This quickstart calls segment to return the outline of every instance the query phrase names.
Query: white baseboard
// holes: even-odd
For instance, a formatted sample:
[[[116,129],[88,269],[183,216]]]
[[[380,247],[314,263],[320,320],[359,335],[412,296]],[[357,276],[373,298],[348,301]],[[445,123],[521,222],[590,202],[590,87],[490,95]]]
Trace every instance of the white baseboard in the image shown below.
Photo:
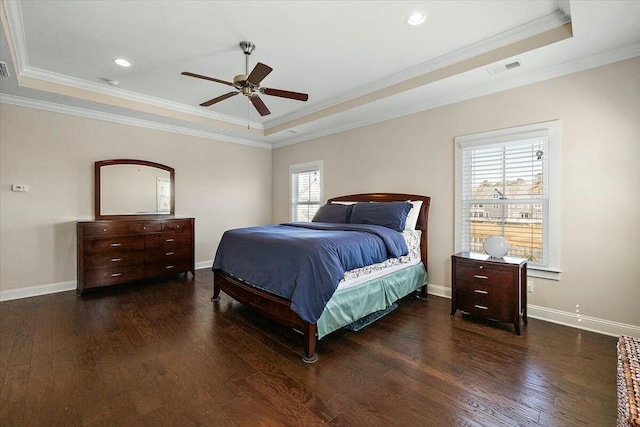
[[[567,312],[534,305],[527,305],[527,312],[528,317],[585,330],[612,336],[627,335],[640,338],[640,326],[630,325],[603,319],[580,315],[576,313]]]
[[[601,319],[534,305],[527,305],[528,317],[598,333],[612,336],[627,335],[640,338],[640,326],[627,324]],[[0,291],[0,302],[61,292],[75,290],[77,286],[76,280],[10,290]],[[451,299],[451,288],[435,284],[429,282],[428,289],[428,294]],[[207,260],[195,263],[195,269],[207,269],[211,268],[213,261]]]
[[[77,286],[77,280],[62,282],[28,287],[4,291],[0,291],[0,302],[37,296],[52,294],[65,291],[76,290]],[[207,260],[195,263],[195,269],[210,269],[213,263],[213,260]]]
[[[640,326],[631,325],[598,318],[580,315],[576,313],[566,312],[554,309],[528,304],[527,307],[527,316],[536,319],[594,332],[612,336],[627,335],[640,338]],[[428,293],[434,295],[451,299],[451,288],[430,283],[428,284]]]
[[[213,264],[213,260],[207,260],[203,261],[197,262],[195,264],[195,268],[196,270],[203,269],[209,269],[211,268]]]
[[[56,293],[65,291],[76,290],[77,286],[77,281],[73,281],[61,282],[49,284],[28,287],[4,291],[0,291],[0,302],[24,298]]]
[[[428,294],[430,294],[446,298],[451,298],[451,288],[430,283],[429,283],[427,288],[428,292]]]

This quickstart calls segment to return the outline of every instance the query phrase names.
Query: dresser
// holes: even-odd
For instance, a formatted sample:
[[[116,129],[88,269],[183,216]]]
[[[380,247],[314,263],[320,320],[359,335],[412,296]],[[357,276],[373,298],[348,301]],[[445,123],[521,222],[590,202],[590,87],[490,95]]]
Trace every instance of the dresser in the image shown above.
[[[115,219],[81,222],[77,222],[77,290],[80,295],[87,289],[150,279],[177,273],[190,272],[195,275],[194,250],[194,218],[163,218],[161,219]]]
[[[506,257],[500,259],[491,258],[487,255],[469,252],[460,252],[452,256],[452,287],[451,316],[455,316],[457,309],[474,315],[499,321],[513,323],[516,333],[520,336],[520,319],[527,323],[526,310],[527,303],[526,299],[527,259]]]

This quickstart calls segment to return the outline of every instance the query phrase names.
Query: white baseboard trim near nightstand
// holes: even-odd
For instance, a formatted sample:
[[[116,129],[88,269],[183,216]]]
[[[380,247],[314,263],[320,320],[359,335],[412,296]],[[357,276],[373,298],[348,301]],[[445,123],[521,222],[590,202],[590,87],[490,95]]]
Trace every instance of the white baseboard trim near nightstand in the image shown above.
[[[528,312],[527,313],[528,317],[563,325],[612,336],[628,335],[640,338],[640,326],[636,326],[577,314],[533,305],[527,305]]]
[[[205,269],[211,269],[211,268],[213,264],[213,260],[207,260],[203,261],[197,262],[195,264],[195,268],[196,270]]]
[[[28,287],[11,290],[0,291],[0,302],[30,297],[45,295],[67,291],[76,290],[77,286],[77,281],[73,280],[74,281],[61,282],[49,284]]]
[[[527,313],[528,317],[575,328],[612,336],[627,335],[640,338],[640,326],[631,325],[598,318],[591,317],[544,307],[529,304],[527,307],[528,311]],[[451,288],[430,283],[428,286],[428,294],[451,299]]]
[[[447,287],[430,283],[429,282],[427,289],[428,290],[428,294],[430,294],[446,298],[451,298],[451,287]]]

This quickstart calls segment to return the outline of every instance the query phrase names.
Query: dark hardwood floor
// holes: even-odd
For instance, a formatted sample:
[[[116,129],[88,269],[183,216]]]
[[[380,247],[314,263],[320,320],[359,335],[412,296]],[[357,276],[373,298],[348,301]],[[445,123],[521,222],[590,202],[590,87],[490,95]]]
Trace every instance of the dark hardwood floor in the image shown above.
[[[531,319],[518,337],[510,326],[463,316],[449,317],[450,300],[434,297],[427,301],[411,299],[402,301],[398,310],[358,333],[340,331],[318,342],[319,361],[311,366],[302,363],[302,337],[259,317],[224,295],[218,305],[210,302],[212,273],[201,269],[196,275],[102,291],[77,298],[74,291],[0,303],[0,426],[150,425],[291,426],[328,424],[334,426],[614,426],[616,421],[616,338],[583,331]]]

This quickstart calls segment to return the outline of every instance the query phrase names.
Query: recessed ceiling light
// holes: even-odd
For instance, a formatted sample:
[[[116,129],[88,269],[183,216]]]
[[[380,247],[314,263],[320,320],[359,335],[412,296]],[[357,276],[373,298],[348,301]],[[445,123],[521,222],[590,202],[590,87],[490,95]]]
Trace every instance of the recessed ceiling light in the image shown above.
[[[415,26],[421,24],[426,21],[426,20],[428,16],[427,14],[420,11],[413,11],[407,19],[407,23],[410,25]]]
[[[115,60],[113,61],[118,65],[124,67],[130,67],[132,64],[127,60],[122,58],[113,59]]]

